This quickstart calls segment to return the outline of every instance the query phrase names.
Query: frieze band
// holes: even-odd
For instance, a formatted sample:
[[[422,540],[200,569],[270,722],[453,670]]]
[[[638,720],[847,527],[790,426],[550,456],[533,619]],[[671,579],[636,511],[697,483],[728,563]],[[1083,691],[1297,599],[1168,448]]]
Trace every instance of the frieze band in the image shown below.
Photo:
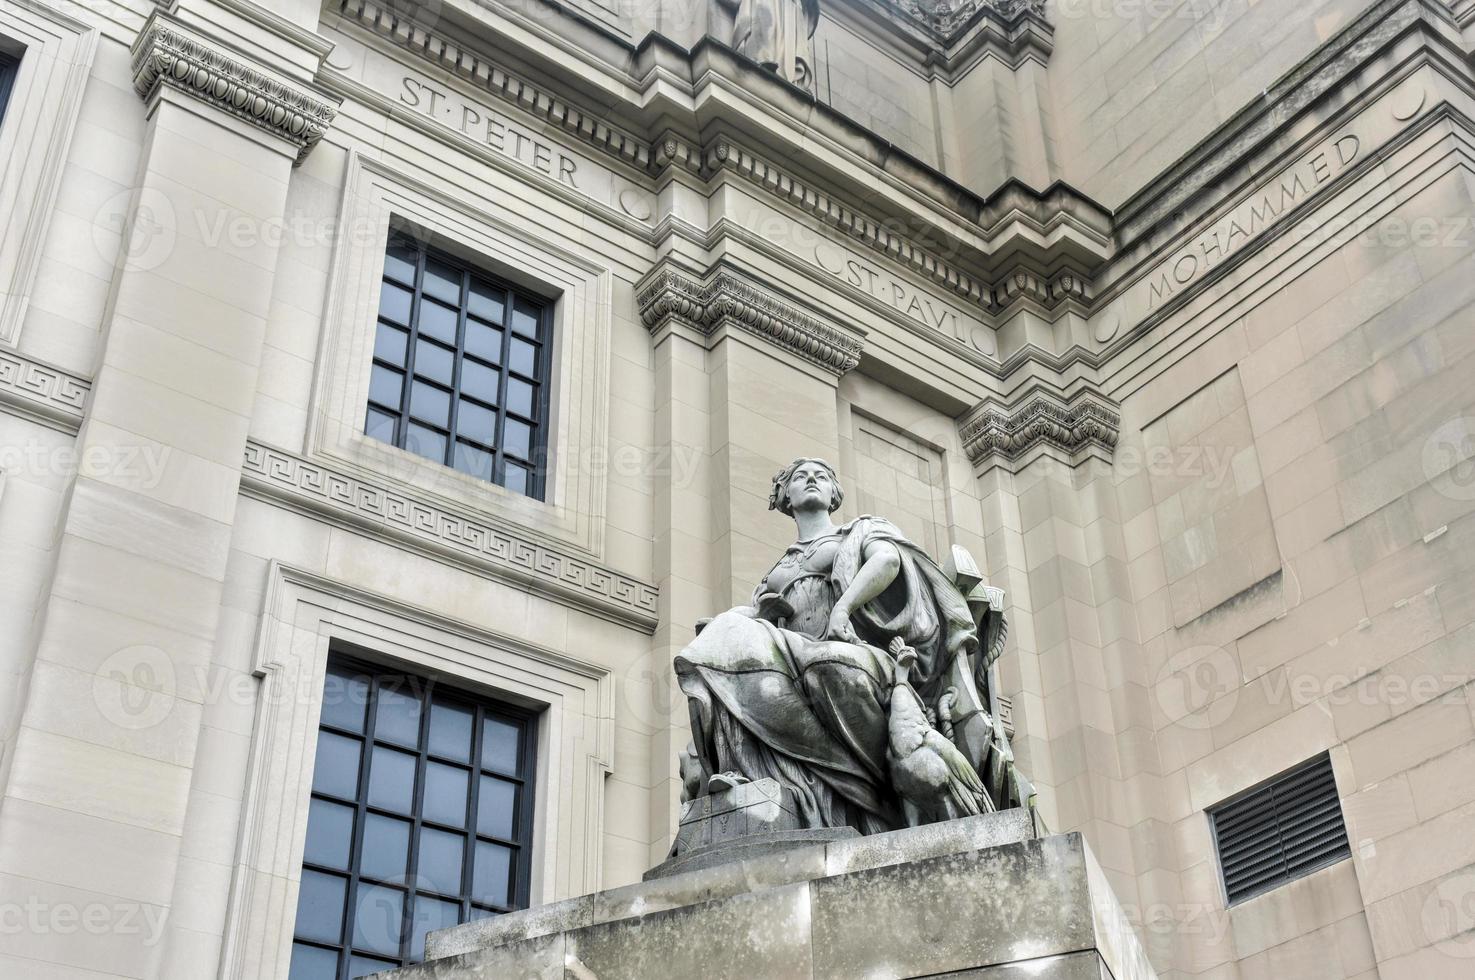
[[[808,314],[727,271],[720,272],[709,282],[703,285],[669,270],[661,270],[641,288],[637,297],[643,322],[652,333],[673,319],[690,324],[707,336],[728,323],[765,339],[811,363],[842,376],[858,364],[863,348],[863,337],[851,336],[826,326]]]
[[[297,147],[297,163],[301,163],[330,127],[339,107],[314,91],[300,89],[240,62],[166,19],[156,10],[132,47],[132,69],[135,89],[144,100],[152,99],[160,86],[168,86],[180,92],[202,100],[248,122]]]

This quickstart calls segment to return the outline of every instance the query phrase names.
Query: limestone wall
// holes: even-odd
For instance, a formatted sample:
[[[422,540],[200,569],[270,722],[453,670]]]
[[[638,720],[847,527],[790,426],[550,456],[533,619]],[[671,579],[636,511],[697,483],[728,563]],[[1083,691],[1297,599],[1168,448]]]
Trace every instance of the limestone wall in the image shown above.
[[[939,50],[877,0],[835,2],[815,35],[822,77],[812,98],[741,62],[720,42],[732,5],[444,4],[407,20],[372,2],[255,5],[229,0],[66,7],[0,0],[0,33],[31,51],[0,127],[0,284],[0,571],[0,966],[12,976],[286,977],[326,658],[346,645],[388,664],[540,711],[532,902],[540,905],[631,882],[664,856],[676,826],[687,712],[669,666],[699,619],[746,598],[793,533],[766,505],[772,473],[801,453],[833,460],[849,493],[839,518],[884,513],[935,554],[964,544],[1008,597],[1011,637],[997,672],[1047,824],[1087,838],[1161,977],[1464,977],[1472,948],[1470,566],[1475,199],[1469,11],[1428,3],[1056,5]],[[549,493],[536,502],[362,436],[383,248],[395,225],[549,299],[555,340]],[[1205,809],[1325,750],[1335,770],[1353,858],[1227,909]],[[180,87],[154,77],[169,57],[214,66],[216,85]],[[253,84],[283,110],[255,116],[229,98]]]

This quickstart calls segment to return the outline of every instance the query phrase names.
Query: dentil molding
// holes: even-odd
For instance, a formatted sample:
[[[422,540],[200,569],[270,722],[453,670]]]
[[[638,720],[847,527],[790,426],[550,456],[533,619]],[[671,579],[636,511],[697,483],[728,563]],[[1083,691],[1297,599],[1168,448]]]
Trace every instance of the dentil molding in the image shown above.
[[[653,333],[673,322],[684,322],[707,336],[728,324],[762,338],[780,348],[839,376],[856,367],[863,349],[863,335],[856,336],[830,328],[788,302],[723,269],[704,284],[664,267],[659,269],[639,286],[637,299],[643,323]]]
[[[302,162],[331,126],[340,104],[334,97],[305,86],[295,84],[242,61],[173,20],[164,12],[155,10],[131,47],[134,88],[145,101],[152,101],[164,86],[202,101],[246,121],[298,148],[296,163]]]
[[[1085,389],[1068,398],[1035,388],[1008,404],[987,400],[965,415],[959,426],[964,448],[973,464],[982,471],[998,465],[1013,473],[1042,454],[1075,465],[1091,455],[1109,461],[1120,435],[1120,417],[1113,402],[1100,393]]]

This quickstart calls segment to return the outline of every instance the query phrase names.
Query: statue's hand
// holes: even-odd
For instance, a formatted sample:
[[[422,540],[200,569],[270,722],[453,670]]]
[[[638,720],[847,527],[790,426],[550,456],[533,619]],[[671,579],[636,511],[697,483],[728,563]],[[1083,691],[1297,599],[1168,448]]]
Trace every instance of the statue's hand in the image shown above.
[[[850,610],[843,606],[837,605],[832,612],[828,624],[827,635],[828,639],[852,643],[860,642],[850,619]]]
[[[795,611],[792,605],[779,593],[765,592],[759,598],[754,618],[764,619],[777,625],[787,621],[795,615]]]

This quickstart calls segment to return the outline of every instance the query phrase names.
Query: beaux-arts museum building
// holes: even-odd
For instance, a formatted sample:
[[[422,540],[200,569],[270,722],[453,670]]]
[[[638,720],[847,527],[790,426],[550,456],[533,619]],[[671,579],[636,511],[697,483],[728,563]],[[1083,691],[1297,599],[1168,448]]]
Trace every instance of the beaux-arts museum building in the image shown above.
[[[699,620],[748,599],[794,531],[768,504],[773,475],[798,457],[829,460],[846,492],[836,520],[883,514],[939,562],[961,545],[1005,598],[1009,628],[988,697],[1047,827],[1087,839],[1159,977],[1465,979],[1475,974],[1475,32],[1472,0],[295,0],[0,0],[0,731],[0,977],[343,979],[420,961],[427,931],[631,883],[667,856],[679,819],[688,710],[671,667]]]

